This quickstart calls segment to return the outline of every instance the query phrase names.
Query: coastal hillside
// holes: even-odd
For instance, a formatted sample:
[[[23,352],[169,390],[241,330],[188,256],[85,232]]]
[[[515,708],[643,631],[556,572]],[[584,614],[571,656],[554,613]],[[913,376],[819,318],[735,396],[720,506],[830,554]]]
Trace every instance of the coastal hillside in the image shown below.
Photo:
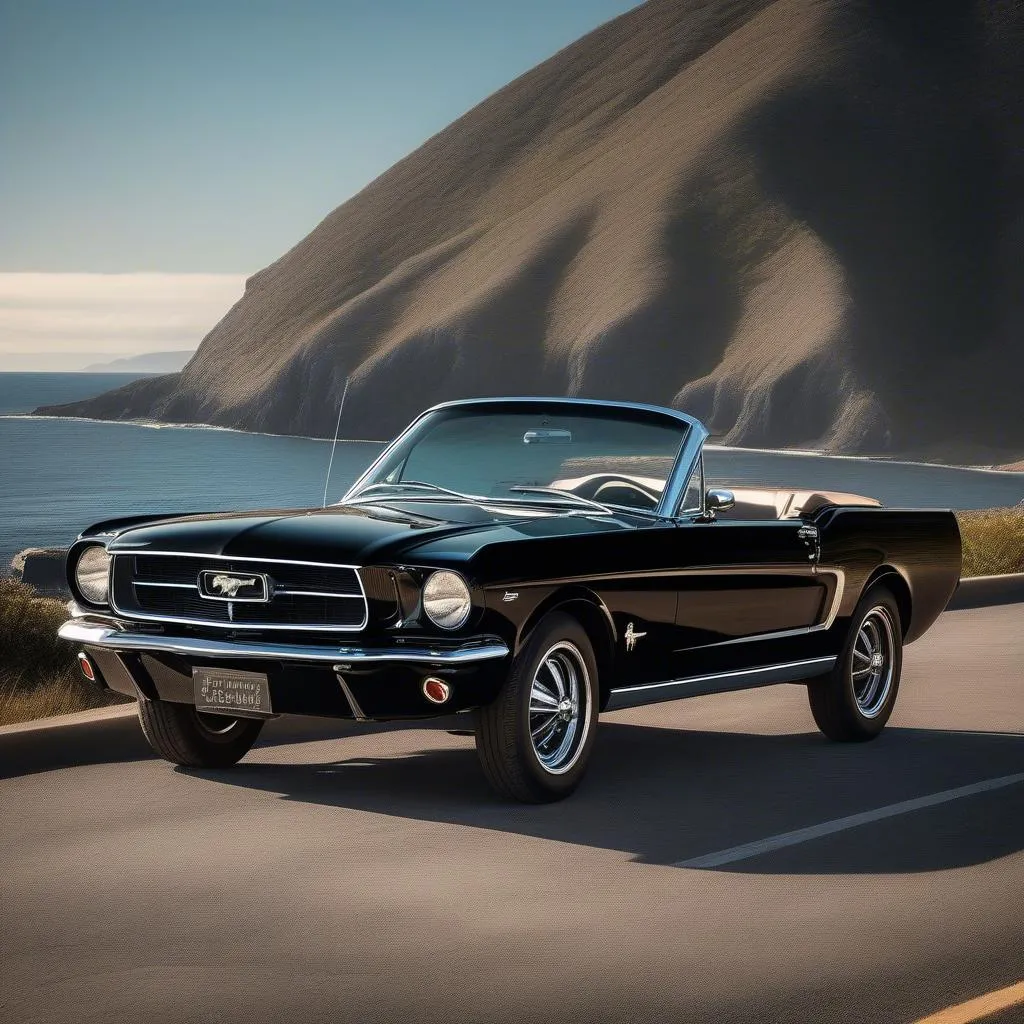
[[[1020,390],[1024,367],[1024,300],[1020,264],[1024,232],[1024,7],[1013,0],[901,4],[885,0],[651,0],[578,41],[484,101],[337,209],[281,258],[249,280],[243,297],[205,339],[183,372],[141,380],[95,399],[41,411],[106,418],[147,418],[319,436],[332,434],[346,376],[351,378],[341,436],[389,437],[425,405],[461,396],[544,393],[640,400],[684,408],[707,421],[717,439],[730,445],[793,446],[1008,463],[1024,456]]]

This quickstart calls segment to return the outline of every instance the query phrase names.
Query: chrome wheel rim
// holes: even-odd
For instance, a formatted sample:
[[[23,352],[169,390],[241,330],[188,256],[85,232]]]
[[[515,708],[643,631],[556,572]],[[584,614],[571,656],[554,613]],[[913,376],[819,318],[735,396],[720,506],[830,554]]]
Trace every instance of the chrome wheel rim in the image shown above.
[[[545,771],[556,776],[569,770],[579,757],[590,726],[590,677],[580,650],[568,641],[561,641],[549,649],[540,660],[531,685],[528,718],[531,744],[538,762]]]
[[[237,725],[239,719],[196,711],[196,719],[202,731],[213,736],[222,737],[231,732]]]
[[[884,606],[877,606],[869,611],[862,621],[854,642],[852,664],[852,679],[854,696],[860,713],[866,718],[874,718],[881,712],[885,705],[892,687],[894,668],[895,637],[892,617]]]

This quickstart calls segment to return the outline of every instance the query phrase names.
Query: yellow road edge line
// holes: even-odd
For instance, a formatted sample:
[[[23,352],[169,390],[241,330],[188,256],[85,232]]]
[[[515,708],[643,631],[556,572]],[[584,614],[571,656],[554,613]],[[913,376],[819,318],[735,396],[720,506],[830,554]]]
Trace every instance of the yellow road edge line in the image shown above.
[[[966,1024],[1024,1003],[1024,981],[983,995],[915,1021],[914,1024]]]

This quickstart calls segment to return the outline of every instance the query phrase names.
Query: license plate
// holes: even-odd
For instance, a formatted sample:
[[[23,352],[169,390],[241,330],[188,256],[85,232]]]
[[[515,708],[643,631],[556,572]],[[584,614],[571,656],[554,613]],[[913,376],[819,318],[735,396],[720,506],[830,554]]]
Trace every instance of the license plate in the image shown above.
[[[227,669],[193,668],[194,701],[197,710],[245,716],[261,717],[272,713],[268,679],[266,674]]]

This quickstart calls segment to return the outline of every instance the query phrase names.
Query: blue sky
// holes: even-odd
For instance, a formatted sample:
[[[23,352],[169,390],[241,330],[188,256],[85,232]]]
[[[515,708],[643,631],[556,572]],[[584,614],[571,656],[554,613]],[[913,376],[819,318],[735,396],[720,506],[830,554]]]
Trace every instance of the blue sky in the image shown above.
[[[0,272],[152,272],[245,275],[269,263],[315,226],[323,216],[398,159],[496,89],[599,24],[635,6],[635,0],[271,0],[0,0]]]
[[[0,0],[0,370],[76,370],[88,364],[145,352],[193,349],[242,293],[245,277],[271,262],[312,229],[326,214],[415,147],[497,89],[598,25],[636,5],[632,0],[184,0]]]

